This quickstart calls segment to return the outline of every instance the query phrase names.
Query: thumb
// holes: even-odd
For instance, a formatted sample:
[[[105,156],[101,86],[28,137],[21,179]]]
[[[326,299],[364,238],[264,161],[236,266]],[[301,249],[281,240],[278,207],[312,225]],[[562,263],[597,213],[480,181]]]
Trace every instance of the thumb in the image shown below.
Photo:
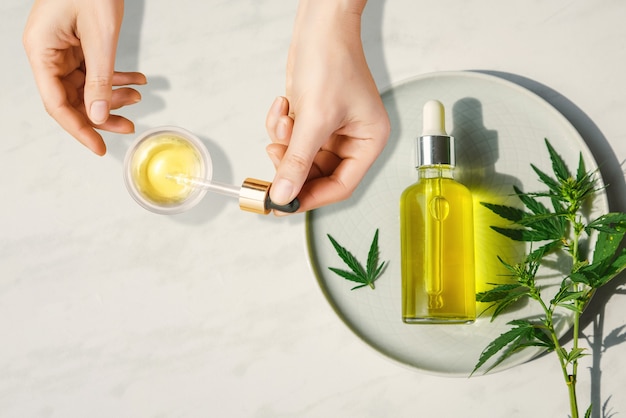
[[[123,1],[100,1],[91,3],[87,10],[79,12],[79,18],[77,24],[80,35],[86,70],[84,92],[84,101],[87,114],[92,123],[99,125],[105,123],[108,119],[111,105],[112,89],[112,82],[118,38],[123,16]]]
[[[277,204],[282,205],[287,204],[297,197],[308,176],[315,157],[323,143],[328,139],[330,134],[324,126],[307,123],[308,119],[302,118],[294,120],[293,133],[286,151],[277,168],[276,174],[270,192],[270,199]]]

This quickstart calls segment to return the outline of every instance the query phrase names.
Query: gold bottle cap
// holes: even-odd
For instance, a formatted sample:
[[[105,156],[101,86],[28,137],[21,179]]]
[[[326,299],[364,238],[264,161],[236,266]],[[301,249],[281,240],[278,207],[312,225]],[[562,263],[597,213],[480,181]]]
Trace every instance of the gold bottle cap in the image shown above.
[[[262,214],[267,214],[272,210],[288,213],[293,213],[297,212],[300,206],[300,201],[296,198],[287,204],[283,205],[278,205],[271,201],[269,194],[271,183],[266,181],[252,178],[246,178],[241,187],[239,194],[239,205],[241,210]]]
[[[246,178],[241,187],[239,198],[239,205],[241,210],[262,214],[268,214],[270,210],[267,205],[268,195],[271,183],[266,181],[250,178]]]

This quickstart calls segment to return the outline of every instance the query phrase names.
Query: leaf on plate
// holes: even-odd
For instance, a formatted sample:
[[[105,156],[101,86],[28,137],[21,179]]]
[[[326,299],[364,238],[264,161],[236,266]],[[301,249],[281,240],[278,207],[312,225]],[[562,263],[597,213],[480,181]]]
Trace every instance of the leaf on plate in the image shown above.
[[[522,210],[515,207],[504,205],[494,204],[485,202],[481,202],[481,206],[482,205],[501,217],[511,221],[516,222],[524,218],[525,212]]]
[[[554,346],[549,337],[543,330],[527,320],[515,320],[507,323],[514,326],[510,330],[502,334],[495,339],[483,350],[475,367],[470,376],[472,375],[498,353],[502,352],[500,356],[485,370],[485,374],[490,371],[512,355],[528,347],[534,346],[537,347],[544,347],[549,350],[554,349]]]
[[[487,309],[495,308],[491,314],[491,320],[492,322],[503,312],[510,306],[522,298],[530,294],[530,290],[528,287],[515,283],[517,284],[509,284],[499,285],[487,291],[477,293],[476,298],[477,302],[491,303]]]
[[[551,144],[547,138],[544,138],[544,141],[548,150],[552,164],[552,166],[554,173],[561,182],[565,182],[569,180],[572,176],[567,166],[560,155],[556,151]]]
[[[388,262],[382,262],[379,266],[379,253],[378,240],[379,230],[377,229],[375,233],[368,252],[366,268],[363,268],[363,266],[353,254],[340,244],[329,234],[326,234],[338,255],[349,268],[350,271],[329,267],[331,271],[343,278],[361,284],[352,288],[353,290],[368,286],[373,289],[375,288],[374,282],[381,276]]]

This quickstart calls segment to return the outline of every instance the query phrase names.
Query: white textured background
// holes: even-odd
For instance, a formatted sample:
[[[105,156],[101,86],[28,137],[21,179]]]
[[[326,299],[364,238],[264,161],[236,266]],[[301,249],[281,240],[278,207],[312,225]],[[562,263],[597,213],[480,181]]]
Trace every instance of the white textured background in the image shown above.
[[[192,212],[171,218],[150,214],[131,201],[122,183],[121,160],[132,137],[106,135],[109,154],[97,158],[63,132],[43,111],[21,43],[21,34],[31,1],[7,0],[0,5],[0,38],[3,60],[0,116],[5,130],[0,149],[0,417],[530,417],[567,417],[567,395],[556,360],[551,354],[503,373],[470,379],[433,377],[398,366],[359,341],[333,313],[309,269],[304,242],[304,215],[279,220],[240,212],[235,202],[213,195]],[[413,76],[433,71],[477,69],[494,71],[538,93],[561,111],[588,141],[608,184],[611,210],[626,211],[623,161],[626,157],[626,26],[624,1],[462,1],[370,0],[364,20],[364,38],[369,62],[380,89]],[[247,176],[271,179],[274,171],[266,155],[265,113],[276,95],[283,93],[285,61],[296,3],[274,0],[191,1],[129,0],[118,56],[118,69],[146,72],[150,83],[141,89],[145,101],[126,112],[134,118],[138,131],[164,124],[178,124],[198,134],[206,142],[215,163],[215,180],[237,183]],[[607,403],[605,415],[598,406],[594,418],[626,414],[626,374],[625,355],[626,298],[623,278],[597,296],[586,316],[584,334],[591,339],[594,356],[584,359],[580,371],[580,405]]]

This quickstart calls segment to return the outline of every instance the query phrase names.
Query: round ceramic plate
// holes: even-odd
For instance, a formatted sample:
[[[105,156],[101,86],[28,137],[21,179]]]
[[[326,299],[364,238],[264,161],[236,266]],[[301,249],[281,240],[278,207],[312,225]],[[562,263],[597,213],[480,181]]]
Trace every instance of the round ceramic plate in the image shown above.
[[[489,282],[501,283],[509,280],[497,256],[511,262],[518,262],[528,249],[525,244],[514,242],[490,230],[489,225],[507,225],[478,202],[519,205],[518,198],[511,196],[514,185],[527,192],[546,190],[530,167],[531,163],[547,173],[552,173],[550,158],[544,141],[546,137],[568,165],[570,171],[575,172],[581,152],[588,171],[598,167],[591,153],[577,131],[558,111],[537,95],[515,84],[494,76],[473,72],[444,72],[425,75],[400,84],[381,94],[392,124],[392,132],[386,148],[352,197],[346,201],[309,212],[306,221],[307,243],[311,265],[321,288],[335,312],[354,333],[377,351],[401,363],[428,373],[451,376],[469,376],[485,347],[498,336],[511,328],[506,324],[513,319],[529,318],[541,313],[535,302],[523,304],[491,321],[488,312],[469,325],[407,325],[401,320],[401,299],[399,198],[403,190],[417,180],[415,166],[415,142],[422,130],[422,106],[430,99],[440,100],[446,108],[446,128],[455,137],[459,179],[471,189],[474,200],[476,269],[478,291],[487,289]],[[328,233],[361,260],[365,260],[374,234],[379,229],[380,260],[389,262],[387,268],[375,284],[375,290],[366,287],[352,291],[354,284],[334,274],[327,267],[346,268],[327,238]],[[560,282],[564,268],[556,258],[549,268],[543,268],[540,273],[544,297],[549,298]],[[526,349],[504,361],[490,372],[503,370],[526,362],[541,352],[536,349]],[[606,195],[599,193],[590,208],[592,216],[608,212]],[[557,331],[563,336],[571,327],[571,314],[568,310],[556,319]]]

